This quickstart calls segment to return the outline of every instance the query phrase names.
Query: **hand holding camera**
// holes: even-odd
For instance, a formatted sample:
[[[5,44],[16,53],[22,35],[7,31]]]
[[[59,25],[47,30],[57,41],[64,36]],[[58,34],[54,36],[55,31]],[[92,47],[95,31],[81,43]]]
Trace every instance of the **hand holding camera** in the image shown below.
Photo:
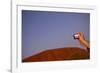
[[[89,43],[85,38],[83,32],[79,32],[73,35],[74,39],[77,39],[84,47],[89,48],[90,48],[90,44]]]

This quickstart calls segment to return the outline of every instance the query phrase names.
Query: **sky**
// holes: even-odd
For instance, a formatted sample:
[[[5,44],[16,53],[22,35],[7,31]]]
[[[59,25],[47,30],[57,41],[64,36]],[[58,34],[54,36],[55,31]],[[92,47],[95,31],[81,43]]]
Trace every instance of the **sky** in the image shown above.
[[[83,32],[85,36],[85,37],[88,41],[90,38],[89,33],[90,27],[89,29],[90,25],[90,14],[88,13],[83,13],[67,12],[58,12],[42,11],[36,11],[26,10],[22,10],[22,58],[25,58],[29,56],[34,55],[42,51],[50,49],[65,47],[81,47],[82,49],[82,46],[80,45],[78,41],[73,39],[73,34],[77,33],[78,32]]]

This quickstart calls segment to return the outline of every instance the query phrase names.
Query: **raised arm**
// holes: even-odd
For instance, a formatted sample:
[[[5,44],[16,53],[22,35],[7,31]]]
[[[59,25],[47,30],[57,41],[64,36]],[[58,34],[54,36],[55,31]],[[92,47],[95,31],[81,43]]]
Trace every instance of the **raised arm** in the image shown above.
[[[83,45],[89,52],[90,48],[90,44],[89,41],[86,40],[84,36],[83,32],[78,32],[77,34],[79,35],[79,39],[78,39],[81,45]]]

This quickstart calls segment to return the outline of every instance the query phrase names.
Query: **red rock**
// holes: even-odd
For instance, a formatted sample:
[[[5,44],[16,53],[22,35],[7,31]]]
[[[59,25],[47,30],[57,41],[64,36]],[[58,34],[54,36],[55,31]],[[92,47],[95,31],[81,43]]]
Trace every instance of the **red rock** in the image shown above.
[[[85,50],[77,47],[65,47],[63,48],[57,48],[44,51],[35,55],[29,57],[22,60],[22,62],[35,62],[48,61],[55,61],[68,60],[80,60],[89,59],[89,55],[88,51]]]

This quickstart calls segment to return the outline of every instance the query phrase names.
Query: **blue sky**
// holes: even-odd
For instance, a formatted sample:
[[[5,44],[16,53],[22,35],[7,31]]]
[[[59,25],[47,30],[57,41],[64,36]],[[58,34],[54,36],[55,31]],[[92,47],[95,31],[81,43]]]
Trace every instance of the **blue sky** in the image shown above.
[[[89,40],[89,36],[90,15],[89,13],[82,13],[66,12],[59,12],[37,11],[26,10],[22,10],[22,57],[24,58],[40,52],[44,50],[56,48],[65,47],[82,47],[80,46],[78,41],[73,39],[73,34],[75,34],[77,32],[83,32],[87,40]]]

